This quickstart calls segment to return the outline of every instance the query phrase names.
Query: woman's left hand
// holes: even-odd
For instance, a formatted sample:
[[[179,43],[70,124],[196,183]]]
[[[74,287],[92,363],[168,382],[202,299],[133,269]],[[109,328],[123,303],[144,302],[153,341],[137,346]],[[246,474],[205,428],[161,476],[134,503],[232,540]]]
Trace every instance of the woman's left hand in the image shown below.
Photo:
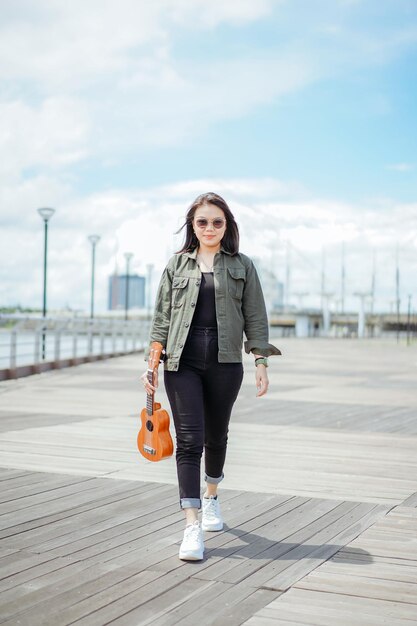
[[[256,380],[256,386],[258,391],[256,397],[262,396],[266,394],[268,389],[269,381],[267,372],[267,368],[263,364],[259,364],[256,368],[256,372],[255,376]]]

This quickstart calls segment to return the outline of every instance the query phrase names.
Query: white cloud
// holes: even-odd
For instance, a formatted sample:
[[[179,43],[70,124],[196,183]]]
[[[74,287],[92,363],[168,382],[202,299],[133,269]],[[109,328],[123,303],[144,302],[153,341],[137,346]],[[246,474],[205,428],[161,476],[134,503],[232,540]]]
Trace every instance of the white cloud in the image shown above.
[[[413,171],[415,168],[415,164],[411,163],[401,162],[403,163],[399,163],[391,164],[386,166],[386,169],[401,172],[406,172]]]
[[[91,1],[74,0],[70,3],[57,3],[51,0],[38,0],[34,2],[23,2],[16,0],[3,17],[0,33],[2,44],[0,56],[0,77],[37,81],[44,90],[68,87],[86,88],[91,77],[96,82],[120,72],[124,75],[134,69],[135,63],[143,57],[159,56],[171,42],[177,29],[204,31],[222,23],[241,24],[265,17],[278,2],[271,0],[230,0],[226,4],[221,0],[161,0],[151,2],[132,0]]]
[[[258,108],[278,101],[288,94],[301,90],[314,82],[389,59],[417,40],[415,29],[400,24],[397,28],[372,27],[355,22],[356,12],[363,10],[359,4],[323,1],[316,8],[305,2],[295,18],[292,3],[270,0],[232,0],[225,2],[218,0],[159,0],[155,2],[139,2],[133,0],[57,3],[50,0],[18,1],[8,6],[0,25],[0,75],[4,86],[2,103],[3,123],[1,130],[0,159],[6,172],[15,173],[29,167],[69,164],[81,160],[87,155],[104,162],[134,153],[143,155],[150,148],[179,145],[202,138],[213,124],[246,116]],[[284,34],[259,51],[246,39],[241,45],[195,58],[178,54],[176,44],[195,34],[205,37],[216,27],[226,24],[236,28],[268,17],[272,12],[278,31]]]
[[[94,232],[102,236],[97,248],[97,310],[104,310],[106,306],[108,277],[117,263],[119,270],[124,271],[124,251],[134,252],[132,269],[145,274],[147,263],[155,265],[155,283],[167,259],[181,244],[182,236],[173,236],[181,225],[189,204],[201,192],[212,190],[224,196],[236,217],[241,233],[241,250],[272,267],[279,279],[285,281],[288,242],[291,249],[291,283],[293,292],[308,291],[311,305],[318,305],[319,298],[322,249],[326,254],[326,284],[329,291],[339,292],[342,241],[346,248],[348,305],[354,308],[358,306],[352,295],[354,291],[370,289],[373,253],[377,253],[377,308],[388,310],[394,291],[396,246],[398,241],[400,252],[402,298],[414,291],[417,272],[417,205],[392,203],[392,210],[381,212],[379,206],[363,207],[327,199],[309,198],[304,190],[300,195],[291,186],[275,179],[227,179],[223,180],[201,179],[146,189],[118,190],[77,198],[51,186],[49,190],[61,199],[50,225],[49,286],[49,302],[51,307],[70,305],[88,310],[90,277],[90,245],[86,237]],[[18,227],[9,223],[3,231],[7,233],[1,251],[1,302],[36,305],[41,302],[42,242],[42,224],[33,207],[23,206],[28,201],[30,189],[20,197],[22,218]],[[39,188],[48,189],[48,181],[39,181]]]
[[[238,25],[253,21],[267,16],[271,13],[273,8],[280,4],[284,4],[284,0],[257,0],[257,3],[252,0],[229,0],[227,3],[222,0],[212,0],[210,3],[205,0],[177,0],[168,3],[171,8],[173,21],[187,25],[191,22],[198,27],[208,27],[212,28],[224,22]]]
[[[291,243],[294,257],[293,282],[297,290],[316,289],[322,246],[326,246],[330,282],[337,281],[341,241],[348,245],[351,291],[369,280],[371,251],[376,248],[381,266],[380,293],[385,294],[392,286],[393,251],[398,240],[402,247],[404,289],[414,289],[416,238],[416,206],[387,199],[384,203],[370,202],[363,208],[337,200],[314,198],[297,184],[270,179],[191,180],[153,188],[109,191],[85,195],[77,193],[73,166],[87,159],[102,163],[113,162],[132,154],[143,156],[151,149],[197,142],[216,124],[245,116],[313,83],[394,58],[417,40],[415,27],[408,25],[359,19],[365,4],[350,0],[293,3],[270,0],[160,0],[149,2],[133,0],[57,2],[53,0],[17,0],[2,7],[0,63],[2,94],[0,102],[0,209],[4,236],[1,248],[1,302],[40,303],[42,231],[36,207],[49,204],[58,210],[51,223],[50,254],[50,306],[63,306],[67,301],[80,308],[88,303],[90,250],[86,235],[96,232],[102,235],[97,251],[97,279],[98,307],[105,307],[107,278],[114,265],[117,245],[119,266],[127,249],[135,252],[134,267],[141,272],[148,261],[160,268],[179,241],[172,236],[190,201],[202,191],[212,189],[226,195],[242,228],[242,250],[267,260],[274,257],[279,278],[285,277],[286,240]],[[184,42],[189,35],[206,43],[215,28],[223,24],[237,28],[273,14],[278,35],[260,50],[243,40],[240,45],[186,57]],[[387,168],[402,172],[412,171],[413,163],[395,163]],[[382,98],[375,106],[384,114],[390,104]]]
[[[51,98],[46,99],[39,106],[31,106],[21,100],[0,103],[0,176],[3,180],[18,179],[24,169],[43,167],[47,169],[65,166],[85,158],[88,154],[89,126],[88,115],[82,103],[66,98]]]

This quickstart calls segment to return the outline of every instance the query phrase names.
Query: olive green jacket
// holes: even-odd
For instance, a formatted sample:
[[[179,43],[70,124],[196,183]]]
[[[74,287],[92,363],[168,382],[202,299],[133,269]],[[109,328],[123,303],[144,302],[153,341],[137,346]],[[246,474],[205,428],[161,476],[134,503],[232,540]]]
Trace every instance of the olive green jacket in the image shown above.
[[[246,336],[245,351],[265,356],[281,354],[280,350],[268,342],[268,321],[264,299],[259,279],[253,263],[249,257],[240,253],[232,255],[222,248],[215,256],[213,265],[216,313],[218,329],[218,362],[242,362],[242,354],[243,332]],[[157,293],[155,309],[150,334],[150,342],[156,341],[161,343],[166,351],[165,369],[172,371],[178,370],[180,357],[189,332],[198,297],[201,278],[201,271],[197,263],[197,249],[191,252],[177,253],[170,259],[162,275]]]

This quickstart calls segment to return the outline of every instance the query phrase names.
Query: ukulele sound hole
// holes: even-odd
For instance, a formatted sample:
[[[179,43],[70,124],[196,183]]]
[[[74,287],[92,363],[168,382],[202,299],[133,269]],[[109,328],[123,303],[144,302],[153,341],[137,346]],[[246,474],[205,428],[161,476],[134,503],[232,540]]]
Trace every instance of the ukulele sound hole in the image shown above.
[[[154,426],[151,420],[147,420],[146,425],[147,430],[151,432],[153,431]]]

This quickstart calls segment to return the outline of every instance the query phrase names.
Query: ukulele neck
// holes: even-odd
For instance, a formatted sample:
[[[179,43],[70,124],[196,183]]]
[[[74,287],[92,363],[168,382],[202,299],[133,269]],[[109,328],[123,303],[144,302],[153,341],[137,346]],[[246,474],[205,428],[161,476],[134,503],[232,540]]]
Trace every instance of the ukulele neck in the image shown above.
[[[151,394],[147,393],[147,397],[146,408],[147,414],[150,416],[154,414],[154,395],[152,392]],[[147,374],[147,378],[151,385],[154,386],[154,370],[148,369]]]

